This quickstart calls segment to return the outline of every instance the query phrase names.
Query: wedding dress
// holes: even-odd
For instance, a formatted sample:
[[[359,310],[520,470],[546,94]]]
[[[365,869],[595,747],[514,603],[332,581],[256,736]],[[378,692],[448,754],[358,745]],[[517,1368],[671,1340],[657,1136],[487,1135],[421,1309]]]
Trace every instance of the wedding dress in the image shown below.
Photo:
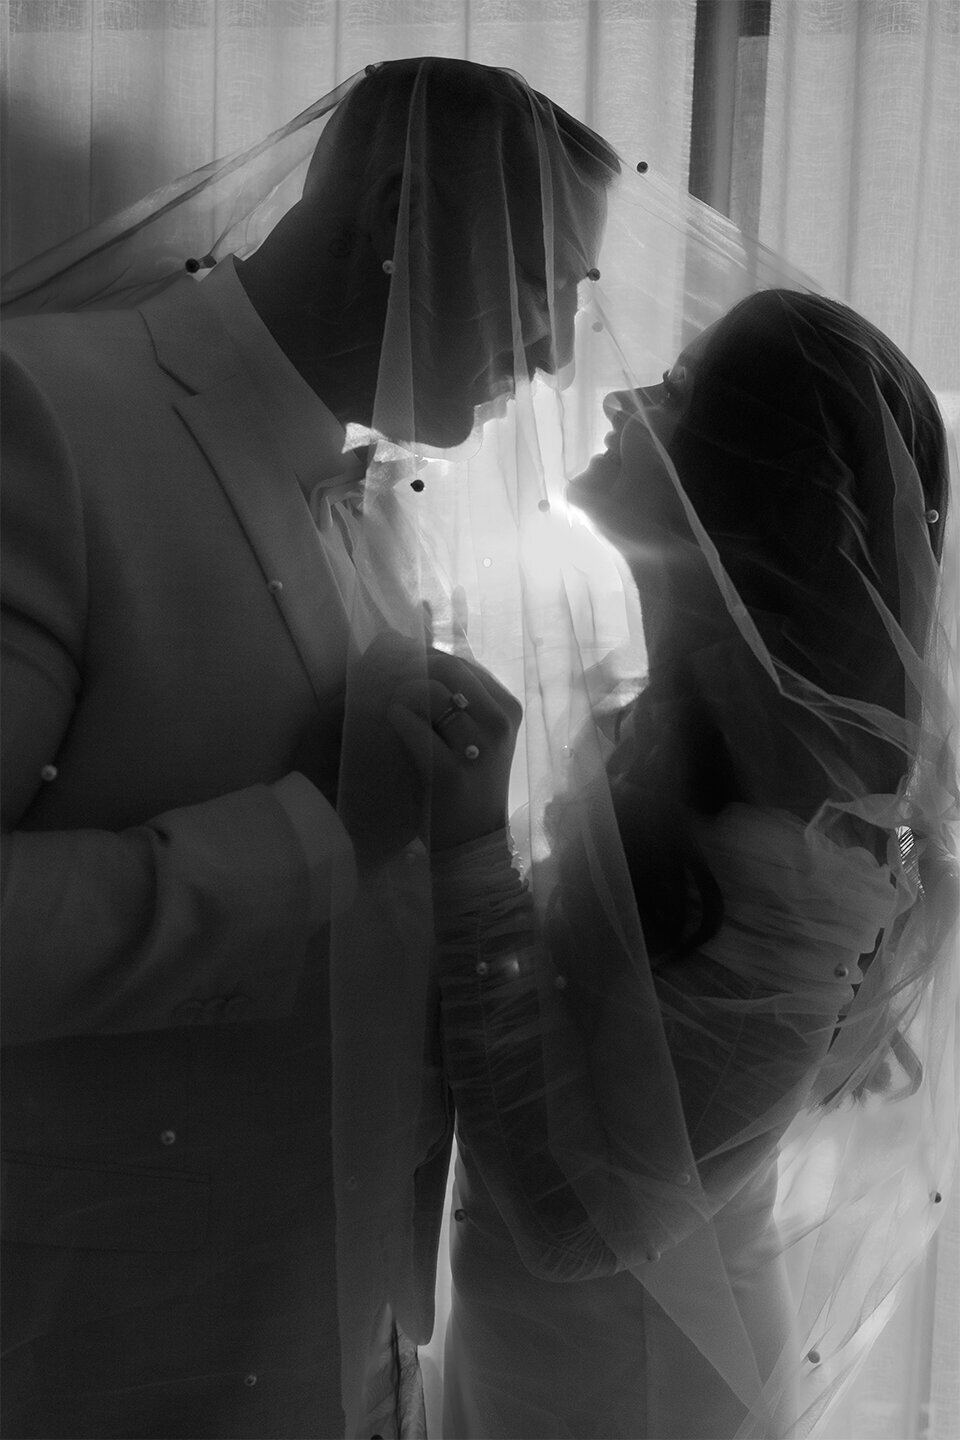
[[[466,847],[438,864],[444,1056],[459,1114],[459,1145],[452,1234],[453,1308],[446,1339],[444,1436],[704,1438],[737,1434],[746,1410],[704,1355],[596,1233],[560,1173],[550,1178],[544,1123],[532,899],[499,835]],[[699,830],[699,838],[724,890],[725,916],[719,933],[656,987],[663,1007],[693,1009],[697,994],[728,1002],[734,1014],[728,1037],[677,1028],[672,1052],[699,1160],[723,1144],[734,1128],[729,1115],[762,1114],[757,1058],[764,1055],[763,1087],[802,1105],[838,1012],[851,1003],[858,962],[890,915],[891,873],[864,850],[841,850],[787,813],[735,805]],[[785,1351],[798,1346],[795,1309],[775,1218],[778,1135],[772,1131],[750,1150],[749,1163],[728,1202],[711,1218],[746,1336],[766,1380]],[[789,1434],[798,1398],[790,1386],[765,1420],[764,1435]],[[669,1260],[692,1290],[698,1285],[698,1248],[681,1243]],[[598,1167],[607,1163],[605,1138],[600,1127],[592,1137]],[[806,1033],[798,1044],[797,1013],[804,1014]],[[653,1099],[640,1091],[634,1099],[639,1110]]]

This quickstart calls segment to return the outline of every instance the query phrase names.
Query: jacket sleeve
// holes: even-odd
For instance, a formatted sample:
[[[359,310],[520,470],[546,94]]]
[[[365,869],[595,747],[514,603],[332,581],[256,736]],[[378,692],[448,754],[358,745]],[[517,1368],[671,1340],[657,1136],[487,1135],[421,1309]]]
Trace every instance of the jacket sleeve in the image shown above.
[[[289,1014],[305,961],[317,946],[332,907],[349,905],[354,881],[352,848],[333,809],[299,773],[163,813],[119,833],[95,829],[39,830],[21,825],[39,789],[53,778],[49,760],[58,753],[85,683],[84,650],[88,603],[83,509],[73,461],[51,408],[26,371],[12,361],[4,367],[3,606],[3,1033],[5,1041],[26,1042],[65,1034],[110,1033]]]
[[[540,1278],[563,1282],[598,1277],[650,1261],[686,1236],[767,1161],[788,1121],[804,1102],[807,1078],[831,1032],[820,1017],[799,1017],[772,1006],[755,981],[740,979],[699,954],[675,963],[655,984],[666,1042],[700,1186],[684,1176],[679,1187],[636,1184],[636,1161],[619,1142],[616,1119],[606,1097],[620,1089],[630,1060],[631,995],[629,978],[612,988],[590,1054],[572,1013],[567,989],[556,990],[555,961],[538,938],[531,897],[511,861],[502,832],[442,857],[435,868],[445,1062],[457,1111],[458,1134],[493,1198],[527,1269]],[[654,1136],[662,1096],[644,1091],[627,1097]],[[575,1157],[576,1180],[557,1158],[558,1148]],[[663,1077],[649,1076],[648,1091],[660,1091]]]

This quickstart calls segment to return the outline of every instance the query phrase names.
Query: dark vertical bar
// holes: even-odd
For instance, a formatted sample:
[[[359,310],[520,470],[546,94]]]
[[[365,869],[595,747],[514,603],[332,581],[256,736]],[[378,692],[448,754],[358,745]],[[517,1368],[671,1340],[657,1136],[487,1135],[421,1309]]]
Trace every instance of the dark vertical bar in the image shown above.
[[[743,0],[697,0],[689,184],[690,193],[724,214],[729,214],[730,205],[737,89],[737,60],[743,13]]]
[[[732,171],[729,216],[747,235],[755,236],[759,233],[764,154],[764,139],[767,87],[767,71],[771,0],[744,0],[738,49]]]
[[[689,184],[691,194],[730,217],[750,235],[757,229],[763,146],[763,111],[766,81],[766,43],[770,22],[770,0],[698,0],[696,8]],[[689,307],[682,336],[685,344],[715,317],[708,306],[700,314],[695,297],[702,292],[698,271],[704,260],[692,253],[687,260]]]
[[[770,20],[771,0],[743,0],[742,7],[741,36],[752,37],[770,36]]]

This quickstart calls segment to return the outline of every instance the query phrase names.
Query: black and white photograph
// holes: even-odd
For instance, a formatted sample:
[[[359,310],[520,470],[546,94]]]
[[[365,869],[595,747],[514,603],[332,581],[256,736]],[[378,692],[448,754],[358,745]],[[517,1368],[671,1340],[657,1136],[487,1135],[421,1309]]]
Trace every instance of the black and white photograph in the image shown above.
[[[958,1440],[960,1409],[960,0],[4,0],[0,13],[2,782],[0,1437],[4,1440]]]

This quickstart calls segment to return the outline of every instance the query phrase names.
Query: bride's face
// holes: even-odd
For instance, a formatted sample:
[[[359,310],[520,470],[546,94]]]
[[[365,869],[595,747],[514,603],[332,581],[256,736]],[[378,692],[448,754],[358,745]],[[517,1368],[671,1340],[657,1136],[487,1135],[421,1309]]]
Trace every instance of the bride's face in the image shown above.
[[[726,612],[700,544],[692,535],[680,492],[689,477],[675,469],[672,456],[712,334],[711,326],[682,351],[659,385],[609,394],[603,406],[613,425],[603,452],[593,457],[587,469],[568,486],[566,499],[586,513],[595,528],[616,546],[627,562],[640,598],[648,657],[651,667],[682,652],[713,642]]]
[[[658,385],[608,394],[603,407],[613,426],[605,441],[605,447],[567,489],[567,501],[584,511],[596,528],[617,546],[630,562],[662,560],[669,537],[685,531],[682,506],[671,474],[670,446],[682,421],[713,327],[709,327],[684,349]]]

